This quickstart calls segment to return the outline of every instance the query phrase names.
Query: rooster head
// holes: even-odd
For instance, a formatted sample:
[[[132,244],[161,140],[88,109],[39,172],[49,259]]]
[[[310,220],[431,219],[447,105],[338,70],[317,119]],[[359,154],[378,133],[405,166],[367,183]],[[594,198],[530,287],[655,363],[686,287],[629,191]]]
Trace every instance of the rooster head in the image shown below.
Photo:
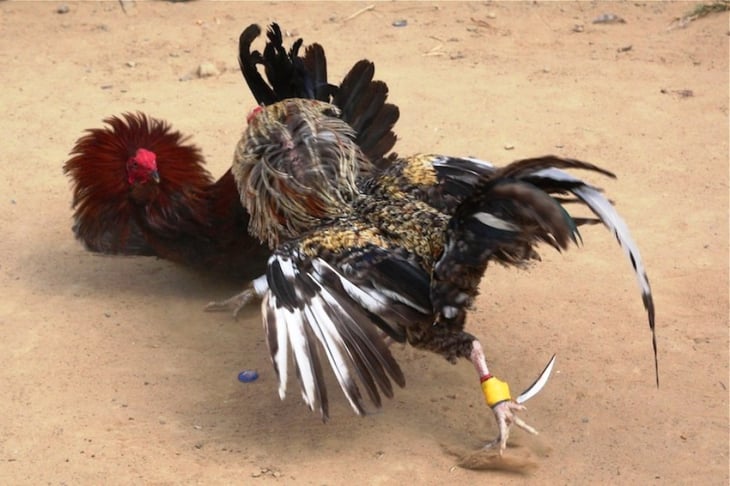
[[[139,148],[133,156],[128,159],[126,166],[127,167],[128,181],[130,185],[141,184],[145,184],[151,181],[158,185],[160,178],[157,165],[157,158],[155,153],[143,148]]]

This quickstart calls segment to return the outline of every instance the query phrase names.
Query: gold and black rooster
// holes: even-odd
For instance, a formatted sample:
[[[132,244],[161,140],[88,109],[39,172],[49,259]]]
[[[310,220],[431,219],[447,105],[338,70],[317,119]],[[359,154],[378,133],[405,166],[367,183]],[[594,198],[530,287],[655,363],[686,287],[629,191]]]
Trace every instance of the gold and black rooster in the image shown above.
[[[290,99],[254,109],[234,155],[233,171],[243,203],[251,217],[249,230],[273,249],[264,278],[257,279],[243,294],[261,296],[263,320],[271,357],[279,380],[279,395],[284,398],[291,354],[305,403],[328,419],[328,397],[323,376],[323,364],[328,363],[353,410],[359,414],[367,413],[367,398],[376,408],[382,405],[381,395],[393,397],[394,385],[405,386],[405,376],[388,348],[388,338],[436,353],[455,363],[460,357],[470,360],[478,373],[487,404],[493,409],[500,433],[490,444],[504,451],[511,424],[536,432],[515,414],[525,407],[513,400],[507,384],[491,375],[479,339],[465,331],[467,314],[473,304],[489,262],[521,267],[538,257],[536,246],[544,242],[560,251],[579,241],[578,225],[599,220],[608,227],[629,257],[637,277],[649,319],[656,361],[653,296],[639,252],[621,218],[601,191],[563,170],[582,169],[613,177],[611,173],[587,162],[550,156],[519,160],[499,169],[482,160],[434,155],[419,155],[397,159],[383,169],[377,169],[358,144],[356,131],[342,120],[339,107],[315,100]],[[584,204],[597,218],[572,218],[564,206],[568,201]]]

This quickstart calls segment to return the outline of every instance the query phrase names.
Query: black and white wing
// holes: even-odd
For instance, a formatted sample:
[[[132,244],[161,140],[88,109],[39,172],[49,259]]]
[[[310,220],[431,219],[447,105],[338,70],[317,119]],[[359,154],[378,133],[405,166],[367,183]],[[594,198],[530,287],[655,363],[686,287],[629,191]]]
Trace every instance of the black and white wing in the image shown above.
[[[402,387],[406,384],[403,373],[391,353],[385,339],[386,335],[397,341],[405,341],[405,326],[430,320],[432,314],[428,294],[428,275],[406,259],[378,246],[350,246],[334,254],[326,251],[316,253],[327,257],[304,255],[300,241],[283,244],[270,258],[267,271],[268,290],[262,303],[264,325],[273,364],[279,379],[279,392],[281,399],[285,396],[289,366],[290,349],[304,401],[313,410],[317,410],[325,421],[328,417],[328,401],[323,371],[323,361],[329,363],[340,386],[356,414],[367,413],[361,386],[377,409],[381,407],[381,393],[389,398],[393,396],[393,382]]]

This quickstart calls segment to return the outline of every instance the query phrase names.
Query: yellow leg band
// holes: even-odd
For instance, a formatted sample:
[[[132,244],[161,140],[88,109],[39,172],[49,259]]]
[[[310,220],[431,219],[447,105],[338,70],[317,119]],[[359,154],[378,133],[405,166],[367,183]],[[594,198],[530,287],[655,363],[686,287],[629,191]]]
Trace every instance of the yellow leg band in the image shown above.
[[[503,401],[511,400],[511,396],[508,384],[494,377],[492,377],[481,383],[482,390],[487,404],[490,408]]]

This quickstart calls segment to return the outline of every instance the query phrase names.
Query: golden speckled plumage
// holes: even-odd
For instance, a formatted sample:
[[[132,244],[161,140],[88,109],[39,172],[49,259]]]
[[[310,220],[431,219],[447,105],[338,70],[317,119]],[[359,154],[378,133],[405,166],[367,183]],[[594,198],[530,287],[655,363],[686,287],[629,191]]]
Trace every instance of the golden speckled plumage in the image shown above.
[[[419,154],[406,158],[407,163],[403,169],[403,175],[410,184],[421,186],[433,186],[437,184],[438,180],[433,164],[434,155],[426,154]]]
[[[428,272],[444,249],[444,237],[449,218],[423,202],[409,198],[404,193],[399,197],[386,199],[371,193],[358,198],[353,204],[351,213],[322,228],[307,233],[299,240],[302,253],[309,256],[345,254],[352,250],[373,245],[383,248],[396,249],[409,253],[417,261],[424,271]]]
[[[312,257],[320,255],[324,252],[335,254],[348,251],[353,248],[358,248],[373,245],[384,247],[388,247],[389,243],[376,231],[372,228],[357,222],[347,222],[351,224],[341,224],[325,228],[319,231],[312,232],[300,241],[300,249],[303,254]]]
[[[398,190],[396,185],[388,185],[382,189],[388,192],[389,197],[385,198],[372,188],[368,195],[361,197],[354,206],[358,218],[369,223],[381,233],[391,246],[401,248],[416,255],[421,261],[425,271],[430,271],[430,268],[443,251],[445,231],[450,217],[424,202],[416,199]],[[378,180],[387,184],[388,180]]]

